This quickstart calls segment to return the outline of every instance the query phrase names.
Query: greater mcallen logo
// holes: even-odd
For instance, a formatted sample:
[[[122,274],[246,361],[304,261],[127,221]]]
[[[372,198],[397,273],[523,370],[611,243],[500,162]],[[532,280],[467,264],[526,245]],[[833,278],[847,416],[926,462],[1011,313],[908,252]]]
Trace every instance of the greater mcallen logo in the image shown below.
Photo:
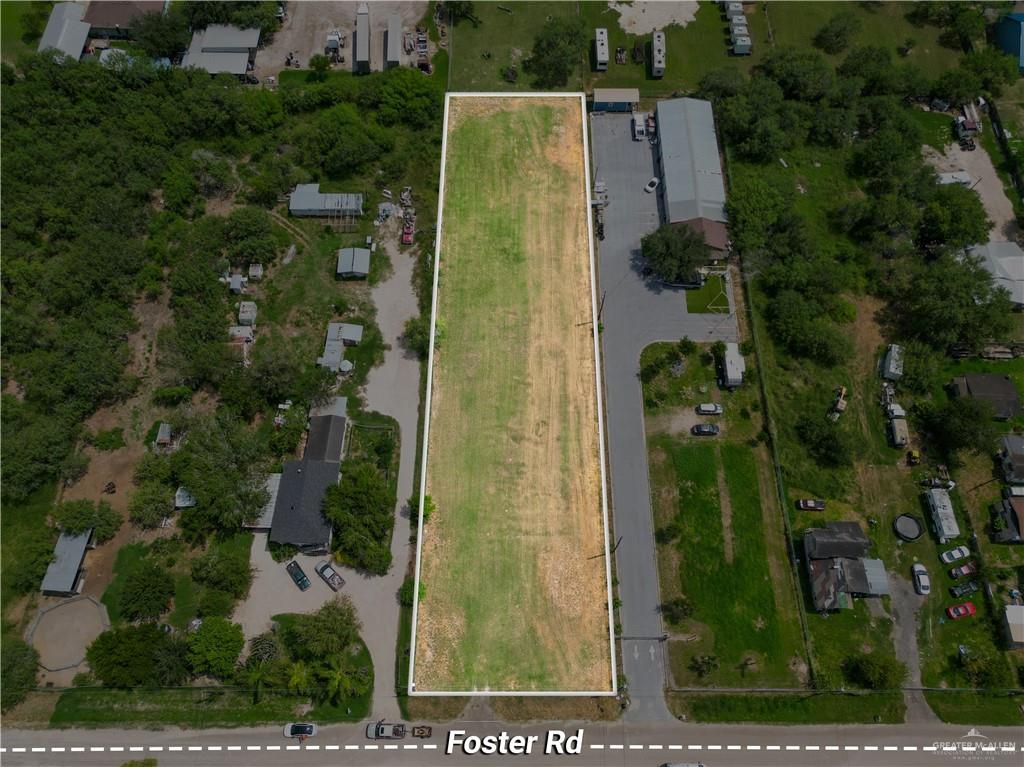
[[[938,753],[949,755],[958,760],[975,760],[992,759],[996,752],[1017,751],[1016,742],[1012,741],[995,741],[983,734],[976,728],[971,728],[968,732],[955,741],[938,741],[933,744]]]

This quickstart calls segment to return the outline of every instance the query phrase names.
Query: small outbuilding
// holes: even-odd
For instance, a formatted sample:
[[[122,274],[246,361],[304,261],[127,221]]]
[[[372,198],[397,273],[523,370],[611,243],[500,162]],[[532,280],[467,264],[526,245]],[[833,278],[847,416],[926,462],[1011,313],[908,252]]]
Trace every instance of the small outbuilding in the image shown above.
[[[249,265],[248,270],[248,280],[254,282],[262,280],[264,273],[263,265],[259,263],[254,263]]]
[[[84,574],[83,563],[86,551],[91,548],[93,529],[89,529],[77,535],[62,531],[54,547],[53,559],[48,566],[41,585],[42,594],[49,596],[74,596],[78,591]]]
[[[210,74],[228,73],[241,77],[248,72],[254,61],[260,38],[260,28],[242,28],[231,25],[211,24],[205,28],[194,32],[191,43],[181,62],[182,67],[193,67],[201,69]]]
[[[882,369],[881,373],[883,379],[893,381],[899,380],[903,376],[904,354],[903,347],[895,344],[890,344],[887,348],[882,364]]]
[[[1024,497],[1009,496],[1001,499],[991,507],[991,517],[993,521],[993,540],[998,543],[1009,544],[1019,544],[1024,543],[1022,536],[1024,529]]]
[[[910,438],[907,422],[904,418],[894,418],[889,421],[889,427],[891,443],[894,448],[902,448],[909,444]]]
[[[749,55],[752,53],[753,45],[751,37],[747,35],[738,35],[733,38],[732,50],[733,54],[738,56],[743,55]]]
[[[725,9],[726,17],[729,19],[739,16],[744,16],[743,2],[727,2],[725,5]]]
[[[370,259],[371,253],[369,249],[360,247],[349,247],[338,250],[336,276],[343,279],[364,279],[368,276],[370,269]]]
[[[950,389],[954,397],[967,397],[985,402],[991,407],[995,418],[999,420],[1011,419],[1021,412],[1021,404],[1020,395],[1013,381],[1009,376],[991,373],[969,373],[952,379]]]
[[[594,88],[592,112],[634,112],[638,107],[640,97],[638,88]]]
[[[299,184],[289,195],[289,214],[293,216],[308,217],[347,216],[357,217],[363,215],[363,198],[362,194],[342,193],[320,193],[319,183]]]
[[[734,389],[742,385],[745,371],[745,362],[739,348],[738,344],[731,342],[725,344],[725,351],[721,365],[721,385],[725,388],[730,389]]]
[[[48,50],[55,50],[76,61],[80,59],[90,34],[90,24],[84,21],[85,5],[73,2],[58,2],[53,7],[37,48],[38,53]]]
[[[1013,604],[1009,604],[1004,606],[1004,622],[1006,627],[1008,647],[1011,649],[1019,649],[1024,648],[1024,605]]]
[[[746,16],[743,13],[729,18],[730,31],[732,31],[739,27],[746,28],[749,26]]]
[[[252,301],[243,301],[239,303],[238,314],[238,321],[241,326],[254,326],[257,315],[257,304]]]
[[[158,427],[158,431],[155,443],[158,446],[165,447],[170,445],[172,440],[172,428],[170,424],[166,422],[161,422]]]
[[[965,170],[954,171],[937,173],[939,185],[947,185],[958,184],[967,187],[971,187],[973,181],[969,173]]]
[[[608,32],[607,28],[597,28],[595,31],[595,69],[598,71],[607,71],[609,64],[609,53]]]
[[[925,492],[926,502],[930,514],[933,529],[940,544],[944,544],[951,540],[960,537],[960,530],[956,518],[952,502],[947,490],[943,488],[930,488]]]
[[[999,458],[1005,481],[1012,486],[1024,486],[1024,436],[1013,434],[1003,437]]]
[[[232,274],[229,278],[228,283],[230,292],[237,295],[245,292],[245,287],[247,282],[247,278],[240,274]]]
[[[254,330],[252,326],[246,326],[238,325],[228,327],[228,332],[230,343],[242,344],[254,342]]]
[[[197,502],[193,495],[183,486],[179,486],[176,490],[174,498],[174,506],[175,510],[187,508],[192,508],[196,506]]]

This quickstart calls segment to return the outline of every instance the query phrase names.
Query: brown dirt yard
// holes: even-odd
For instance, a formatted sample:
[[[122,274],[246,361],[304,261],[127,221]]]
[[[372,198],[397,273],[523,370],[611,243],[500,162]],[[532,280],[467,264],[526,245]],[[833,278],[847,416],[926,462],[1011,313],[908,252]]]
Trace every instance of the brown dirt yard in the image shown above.
[[[435,309],[439,333],[434,355],[428,446],[427,490],[437,509],[424,527],[414,675],[417,692],[444,691],[611,691],[613,675],[607,590],[593,318],[581,104],[578,97],[459,97],[450,97],[438,297]]]

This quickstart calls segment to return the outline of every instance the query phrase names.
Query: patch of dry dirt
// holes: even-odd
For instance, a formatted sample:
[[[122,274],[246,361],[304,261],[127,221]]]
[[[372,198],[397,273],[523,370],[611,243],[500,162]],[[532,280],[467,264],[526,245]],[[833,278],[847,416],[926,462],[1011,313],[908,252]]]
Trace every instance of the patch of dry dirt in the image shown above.
[[[619,26],[628,33],[638,35],[648,34],[657,29],[662,29],[671,24],[676,24],[684,27],[695,18],[699,6],[698,2],[679,1],[675,2],[617,2],[609,0],[608,5],[610,9],[619,13]]]

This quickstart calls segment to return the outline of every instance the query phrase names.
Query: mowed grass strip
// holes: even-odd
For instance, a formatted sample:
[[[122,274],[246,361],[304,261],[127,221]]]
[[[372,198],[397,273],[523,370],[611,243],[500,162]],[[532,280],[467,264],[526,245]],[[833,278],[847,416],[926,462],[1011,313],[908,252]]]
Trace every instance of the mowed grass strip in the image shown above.
[[[457,97],[450,100],[436,334],[428,444],[427,490],[437,507],[424,529],[414,671],[416,691],[602,691],[612,687],[602,519],[596,393],[581,111],[578,96],[542,98]]]
[[[678,534],[670,543],[660,545],[662,560],[679,564],[667,572],[662,568],[663,596],[667,600],[681,593],[689,599],[695,612],[673,632],[691,640],[670,642],[670,660],[676,684],[753,685],[795,685],[798,681],[789,664],[801,656],[801,643],[797,621],[784,619],[791,611],[785,595],[786,583],[774,584],[771,578],[755,456],[748,446],[741,444],[690,443],[664,434],[651,437],[652,447],[667,459],[652,463],[652,493],[659,530],[669,523],[677,525]],[[710,654],[718,657],[719,669],[701,679],[688,667],[693,656]],[[718,470],[723,470],[730,512],[727,532],[718,484]],[[728,555],[725,534],[730,536]],[[675,483],[674,492],[665,483]]]

